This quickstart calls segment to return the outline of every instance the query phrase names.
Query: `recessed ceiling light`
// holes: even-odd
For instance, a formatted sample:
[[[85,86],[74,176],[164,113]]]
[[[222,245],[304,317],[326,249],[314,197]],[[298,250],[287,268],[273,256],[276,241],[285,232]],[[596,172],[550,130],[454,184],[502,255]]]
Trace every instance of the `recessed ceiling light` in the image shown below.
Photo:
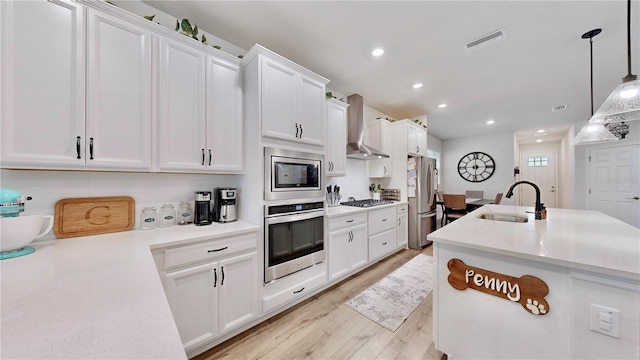
[[[423,85],[422,83],[417,83],[413,85],[413,86],[414,89],[418,89],[424,86]]]
[[[445,103],[440,104],[438,106],[439,108],[443,108],[447,107],[447,104]]]
[[[373,56],[378,57],[384,54],[384,49],[380,48],[377,48],[373,50],[372,53]]]
[[[543,142],[541,141],[543,140],[539,139],[535,141],[538,143]]]
[[[537,130],[537,133],[543,133],[546,131],[543,129],[539,129],[541,130]]]
[[[487,122],[486,120],[486,124],[491,125],[495,123],[495,121],[493,120],[488,120]]]

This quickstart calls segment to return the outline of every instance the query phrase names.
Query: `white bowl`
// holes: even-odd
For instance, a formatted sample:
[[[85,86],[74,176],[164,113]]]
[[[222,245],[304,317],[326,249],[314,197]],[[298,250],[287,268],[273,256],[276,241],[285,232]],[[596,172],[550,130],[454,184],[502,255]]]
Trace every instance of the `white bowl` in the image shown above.
[[[18,250],[32,242],[32,241],[45,235],[52,229],[54,221],[51,215],[34,214],[26,215],[22,215],[15,217],[0,217],[0,252]],[[48,219],[48,223],[44,231],[41,231],[45,217]]]

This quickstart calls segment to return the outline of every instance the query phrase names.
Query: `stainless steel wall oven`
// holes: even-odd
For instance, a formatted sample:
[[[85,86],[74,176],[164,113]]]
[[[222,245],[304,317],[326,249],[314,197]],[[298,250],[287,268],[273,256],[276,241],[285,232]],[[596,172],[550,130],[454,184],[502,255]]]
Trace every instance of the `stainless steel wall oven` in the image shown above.
[[[325,260],[324,235],[324,202],[317,202],[266,206],[265,213],[265,284],[269,282],[316,264]]]
[[[324,198],[322,168],[325,155],[295,151],[278,149],[265,147],[265,175],[264,186],[265,190],[264,197],[265,200],[301,199],[320,198]]]

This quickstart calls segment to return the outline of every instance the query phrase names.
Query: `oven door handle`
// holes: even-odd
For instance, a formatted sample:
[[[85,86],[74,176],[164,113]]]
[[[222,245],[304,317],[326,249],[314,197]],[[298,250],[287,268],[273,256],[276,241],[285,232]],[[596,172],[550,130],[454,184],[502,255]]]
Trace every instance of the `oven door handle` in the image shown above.
[[[265,217],[265,222],[267,225],[283,223],[301,221],[324,216],[324,210],[320,210],[318,211],[312,211],[303,213],[293,214],[286,214],[275,216]]]

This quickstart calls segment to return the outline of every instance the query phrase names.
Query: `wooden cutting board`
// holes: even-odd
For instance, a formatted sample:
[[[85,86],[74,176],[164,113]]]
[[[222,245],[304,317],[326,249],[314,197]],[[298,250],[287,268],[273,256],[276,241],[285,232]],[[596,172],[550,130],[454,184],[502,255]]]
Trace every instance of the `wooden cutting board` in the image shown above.
[[[133,228],[135,224],[135,203],[134,199],[128,196],[118,196],[116,197],[102,197],[68,198],[60,200],[55,204],[54,221],[54,234],[59,238],[64,238],[93,235],[106,233],[127,231]]]

